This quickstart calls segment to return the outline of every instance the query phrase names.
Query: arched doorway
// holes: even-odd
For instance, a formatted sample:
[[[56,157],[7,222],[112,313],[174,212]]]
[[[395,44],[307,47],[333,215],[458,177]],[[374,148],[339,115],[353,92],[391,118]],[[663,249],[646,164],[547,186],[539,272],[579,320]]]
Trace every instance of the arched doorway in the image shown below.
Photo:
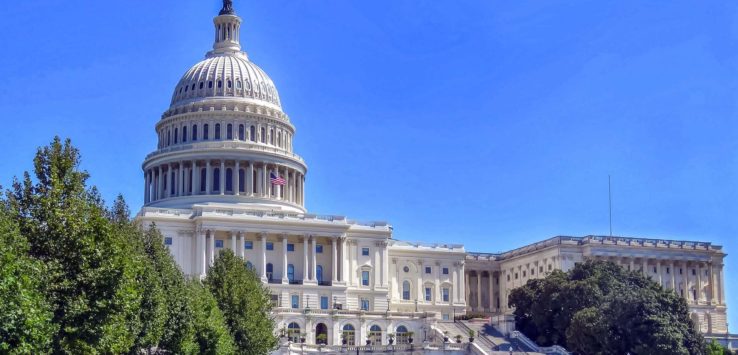
[[[371,325],[369,333],[367,338],[371,341],[371,345],[381,345],[382,343],[382,330],[380,326],[376,325]]]
[[[345,324],[343,328],[342,335],[342,343],[348,345],[356,345],[355,329],[353,325],[349,324]]]
[[[316,335],[315,342],[317,344],[327,344],[328,340],[327,335],[328,337],[327,326],[323,323],[318,323],[315,330],[315,337]]]
[[[300,327],[297,323],[293,322],[288,325],[287,330],[287,334],[286,334],[289,340],[290,341],[295,343],[299,342],[300,338]]]

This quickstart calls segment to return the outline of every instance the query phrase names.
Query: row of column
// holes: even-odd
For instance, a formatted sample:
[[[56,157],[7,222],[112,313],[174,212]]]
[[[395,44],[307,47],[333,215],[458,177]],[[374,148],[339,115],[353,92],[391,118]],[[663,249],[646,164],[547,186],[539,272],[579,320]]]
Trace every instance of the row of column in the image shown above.
[[[716,265],[712,262],[693,261],[687,260],[638,258],[624,257],[594,256],[596,259],[609,260],[629,270],[636,270],[636,265],[643,274],[666,288],[674,290],[681,295],[691,304],[716,304],[723,305],[725,302],[724,298],[723,265]],[[682,273],[678,274],[681,268]]]
[[[144,199],[146,204],[166,198],[199,195],[225,194],[278,199],[304,206],[304,184],[305,176],[300,171],[283,166],[264,162],[213,160],[193,160],[172,162],[147,169],[144,174],[145,186],[145,194]],[[271,183],[271,174],[285,179],[285,185],[276,185]],[[230,181],[230,192],[225,188]]]
[[[490,312],[495,312],[498,307],[495,302],[497,298],[495,294],[495,280],[498,279],[493,271],[475,271],[475,281],[472,285],[471,281],[471,272],[465,273],[466,299],[467,307],[482,311],[486,309]],[[488,280],[487,289],[483,289],[482,274],[486,272]],[[473,285],[476,294],[476,299],[474,303],[471,302],[471,290]],[[488,296],[486,305],[483,300],[485,292]]]
[[[213,264],[215,257],[215,230],[201,229],[197,235],[196,248],[195,274],[205,275],[209,266]],[[317,270],[318,266],[316,253],[317,237],[308,235],[299,238],[303,245],[303,273],[302,282],[308,284],[317,284]],[[345,259],[346,237],[331,237],[332,265],[330,271],[332,284],[345,281],[345,270],[339,260]],[[267,273],[267,233],[258,233],[261,255],[259,266],[255,267],[258,274],[265,283],[269,281]],[[230,231],[231,242],[230,247],[235,254],[246,260],[244,244],[246,240],[246,233],[241,231]],[[289,283],[288,274],[288,252],[287,247],[290,237],[283,233],[280,237],[282,248],[282,273],[281,282],[285,284]]]

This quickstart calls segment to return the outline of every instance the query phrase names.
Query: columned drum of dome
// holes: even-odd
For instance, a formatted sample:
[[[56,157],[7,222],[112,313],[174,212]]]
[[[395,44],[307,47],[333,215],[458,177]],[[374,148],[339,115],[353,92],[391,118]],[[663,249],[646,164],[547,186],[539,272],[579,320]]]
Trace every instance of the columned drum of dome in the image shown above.
[[[302,158],[293,152],[292,140],[296,130],[282,109],[277,89],[270,77],[242,51],[240,43],[241,18],[237,16],[228,2],[224,2],[224,9],[214,20],[215,33],[213,49],[206,54],[206,58],[186,71],[175,88],[169,109],[165,111],[155,128],[158,138],[157,149],[146,157],[143,165],[145,206],[189,209],[193,204],[213,203],[244,204],[304,213],[304,184],[307,167]]]

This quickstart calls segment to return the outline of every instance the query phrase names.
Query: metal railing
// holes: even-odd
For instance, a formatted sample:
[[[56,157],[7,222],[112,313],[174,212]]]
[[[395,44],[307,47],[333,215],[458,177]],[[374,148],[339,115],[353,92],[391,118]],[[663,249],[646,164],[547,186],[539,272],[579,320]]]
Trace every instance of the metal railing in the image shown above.
[[[517,340],[521,343],[527,347],[532,351],[546,354],[559,355],[571,355],[567,350],[560,346],[556,345],[549,347],[541,347],[537,345],[537,344],[520,332],[516,330],[516,331],[511,332],[510,337]]]

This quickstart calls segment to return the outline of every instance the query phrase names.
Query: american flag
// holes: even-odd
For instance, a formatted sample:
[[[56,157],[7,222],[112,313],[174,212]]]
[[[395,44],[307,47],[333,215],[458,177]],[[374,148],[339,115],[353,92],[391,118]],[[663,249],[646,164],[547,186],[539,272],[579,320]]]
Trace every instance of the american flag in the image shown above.
[[[286,180],[280,176],[277,175],[276,176],[274,172],[270,173],[270,178],[271,184],[276,185],[284,185],[286,184]]]

